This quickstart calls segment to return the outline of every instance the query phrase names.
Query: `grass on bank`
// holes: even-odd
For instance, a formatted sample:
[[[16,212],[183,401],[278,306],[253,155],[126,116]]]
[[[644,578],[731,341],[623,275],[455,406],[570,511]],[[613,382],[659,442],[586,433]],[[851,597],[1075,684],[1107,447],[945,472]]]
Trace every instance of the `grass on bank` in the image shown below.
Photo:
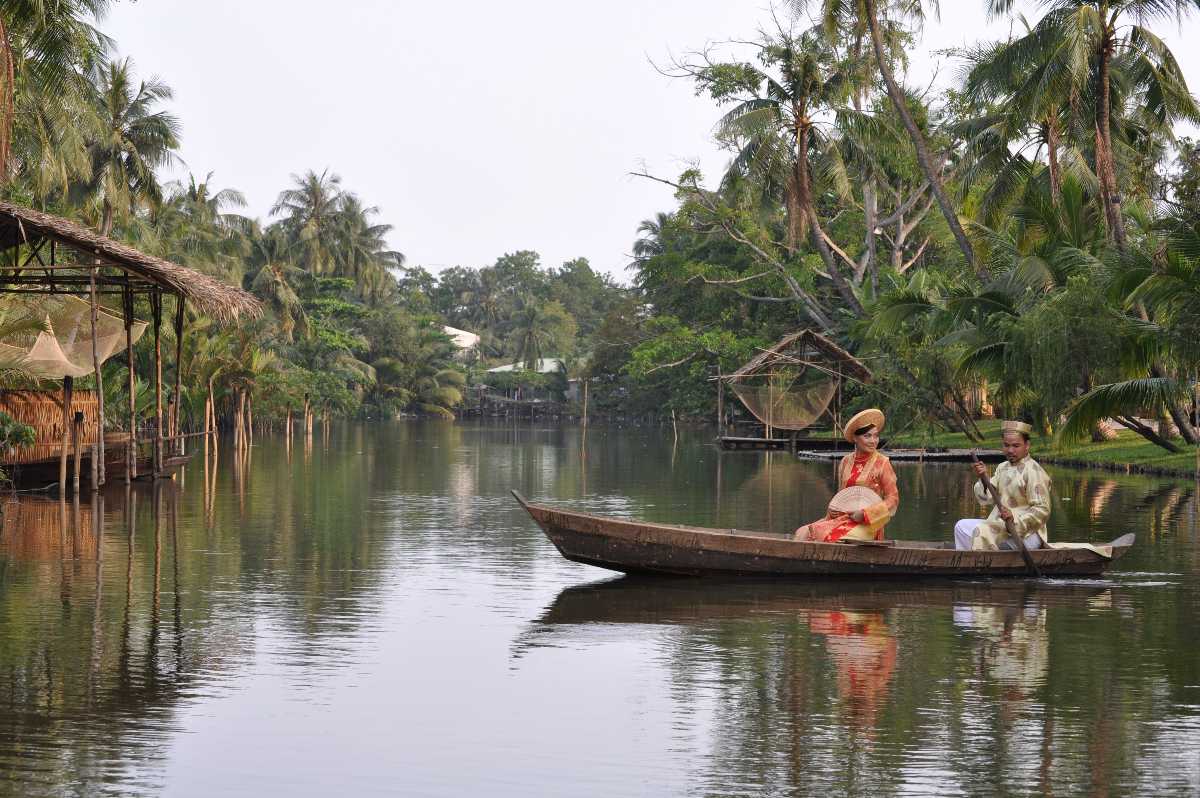
[[[1147,441],[1132,431],[1121,429],[1115,439],[1100,443],[1085,441],[1061,446],[1051,437],[1032,436],[1031,453],[1035,459],[1052,462],[1154,471],[1189,476],[1197,472],[1197,449],[1180,440],[1174,441],[1183,451],[1173,454]],[[976,446],[963,434],[916,430],[904,430],[887,444],[892,448],[924,447],[969,448]],[[1000,448],[1000,422],[996,420],[983,420],[978,425],[986,439],[982,448]]]

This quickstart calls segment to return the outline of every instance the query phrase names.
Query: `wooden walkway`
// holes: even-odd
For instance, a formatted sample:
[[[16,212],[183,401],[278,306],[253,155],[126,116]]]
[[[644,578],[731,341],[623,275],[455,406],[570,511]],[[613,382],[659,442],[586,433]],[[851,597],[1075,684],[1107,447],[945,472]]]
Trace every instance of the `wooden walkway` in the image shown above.
[[[972,451],[985,463],[997,463],[1005,460],[1002,450],[986,449],[975,450],[965,449],[889,449],[880,451],[893,461],[943,462],[972,462]],[[820,451],[797,449],[796,454],[800,458],[831,460],[839,459],[849,452],[845,451]]]

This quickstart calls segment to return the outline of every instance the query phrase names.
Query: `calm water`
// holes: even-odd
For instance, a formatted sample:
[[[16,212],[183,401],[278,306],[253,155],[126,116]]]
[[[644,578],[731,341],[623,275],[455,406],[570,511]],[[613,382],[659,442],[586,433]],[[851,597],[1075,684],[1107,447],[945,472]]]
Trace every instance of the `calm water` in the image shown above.
[[[673,442],[658,430],[575,428],[413,424],[335,427],[328,440],[260,441],[240,465],[226,446],[211,474],[198,459],[177,483],[112,489],[101,505],[9,500],[0,545],[0,795],[44,795],[480,795],[1200,795],[1200,544],[1194,483],[1050,469],[1056,488],[1052,537],[1105,541],[1132,530],[1139,544],[1102,580],[869,584],[630,580],[563,560],[508,495],[509,488],[592,511],[714,526],[785,530],[820,515],[832,489],[833,467],[776,453],[716,452],[700,434]],[[888,532],[895,537],[949,536],[954,518],[973,513],[965,467],[897,465],[903,506]]]

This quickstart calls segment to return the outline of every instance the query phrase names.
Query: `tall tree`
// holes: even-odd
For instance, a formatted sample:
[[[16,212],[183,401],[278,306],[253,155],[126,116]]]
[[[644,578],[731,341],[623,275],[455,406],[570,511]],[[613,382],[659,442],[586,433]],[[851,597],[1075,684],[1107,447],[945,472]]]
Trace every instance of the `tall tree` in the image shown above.
[[[86,71],[109,48],[110,40],[94,28],[90,21],[103,17],[111,0],[0,0],[0,185],[9,179],[9,159],[15,121],[17,86],[22,85],[28,91],[51,101],[76,92]]]
[[[162,193],[156,170],[176,163],[180,124],[174,115],[157,107],[173,97],[170,87],[157,78],[135,83],[132,61],[126,59],[101,63],[92,71],[87,133],[90,175],[74,188],[77,200],[99,215],[101,235],[110,235],[117,216],[128,218],[141,206],[161,203]]]
[[[341,222],[341,177],[326,170],[319,174],[310,169],[302,175],[291,175],[293,186],[281,192],[270,211],[271,215],[283,217],[282,221],[298,248],[300,266],[315,275],[328,275],[334,272],[338,233]]]
[[[1058,84],[1057,93],[1092,99],[1094,110],[1093,124],[1096,174],[1102,188],[1101,195],[1109,232],[1123,256],[1129,253],[1114,147],[1114,67],[1122,67],[1126,74],[1143,84],[1144,90],[1139,98],[1147,104],[1146,111],[1166,125],[1177,115],[1193,118],[1198,116],[1173,53],[1144,23],[1157,19],[1179,19],[1200,7],[1200,0],[1039,0],[1049,10],[1026,36],[1010,45],[1010,61],[1031,66],[1041,61],[1058,64],[1048,78]],[[1014,0],[984,0],[990,14],[1004,14],[1013,11]]]

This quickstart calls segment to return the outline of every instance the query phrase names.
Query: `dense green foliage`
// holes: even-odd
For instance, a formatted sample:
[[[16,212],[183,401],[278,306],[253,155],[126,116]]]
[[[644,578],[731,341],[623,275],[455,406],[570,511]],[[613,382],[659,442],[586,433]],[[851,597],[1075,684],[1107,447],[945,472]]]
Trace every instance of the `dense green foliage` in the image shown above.
[[[855,388],[858,403],[881,403],[901,422],[917,421],[978,437],[971,395],[985,394],[996,410],[1078,439],[1112,416],[1160,446],[1174,449],[1173,436],[1196,444],[1197,310],[1200,305],[1200,218],[1196,143],[1174,138],[1175,123],[1200,119],[1200,112],[1171,53],[1148,26],[1195,10],[1192,3],[1046,1],[1046,13],[1012,38],[959,52],[959,83],[940,96],[905,89],[903,48],[913,42],[922,19],[920,2],[793,3],[800,13],[751,41],[711,47],[675,62],[676,74],[714,102],[717,136],[732,158],[714,188],[694,169],[677,177],[643,176],[675,187],[678,206],[640,225],[633,279],[644,303],[607,322],[614,350],[593,362],[597,375],[624,385],[620,395],[635,402],[640,388],[658,394],[643,407],[712,408],[712,375],[793,329],[810,327],[833,337],[865,361],[877,376],[872,386]],[[1008,13],[1009,3],[989,3],[992,13]],[[927,75],[907,75],[912,84],[926,83]]]
[[[470,382],[561,392],[531,368],[546,357],[563,360],[565,377],[588,377],[595,410],[627,415],[712,413],[716,372],[726,373],[784,334],[806,327],[823,332],[859,356],[876,373],[872,385],[847,387],[850,402],[883,404],[898,422],[977,435],[978,401],[1072,438],[1101,433],[1096,422],[1111,416],[1165,449],[1200,441],[1196,423],[1200,288],[1200,159],[1195,141],[1175,139],[1176,124],[1200,118],[1179,66],[1153,27],[1195,11],[1196,2],[1045,0],[1040,19],[1023,20],[1006,42],[982,42],[955,55],[961,67],[956,84],[939,93],[913,91],[929,77],[908,73],[905,52],[916,43],[928,4],[907,0],[795,2],[755,39],[710,47],[675,62],[676,74],[713,102],[716,138],[731,154],[727,169],[712,182],[693,168],[678,176],[643,175],[674,187],[677,205],[638,225],[628,289],[579,258],[547,269],[530,250],[505,254],[486,267],[452,267],[435,276],[391,249],[378,210],[346,188],[333,172],[305,171],[280,191],[266,223],[238,215],[244,197],[205,178],[163,187],[156,173],[176,160],[182,124],[168,110],[172,92],[162,80],[137,81],[130,61],[110,61],[111,43],[92,26],[104,3],[0,4],[6,26],[0,49],[15,78],[0,95],[0,148],[7,157],[4,196],[76,218],[142,248],[250,289],[268,309],[262,322],[224,330],[193,320],[205,332],[184,351],[185,421],[197,424],[210,389],[227,415],[246,400],[270,417],[311,404],[330,413],[379,417],[407,411],[447,416],[471,394]],[[457,352],[443,324],[480,334],[474,350]],[[524,367],[503,378],[483,372],[503,362]],[[994,15],[1011,13],[1011,3],[989,0],[981,5]],[[148,353],[141,348],[138,367],[148,375]]]

